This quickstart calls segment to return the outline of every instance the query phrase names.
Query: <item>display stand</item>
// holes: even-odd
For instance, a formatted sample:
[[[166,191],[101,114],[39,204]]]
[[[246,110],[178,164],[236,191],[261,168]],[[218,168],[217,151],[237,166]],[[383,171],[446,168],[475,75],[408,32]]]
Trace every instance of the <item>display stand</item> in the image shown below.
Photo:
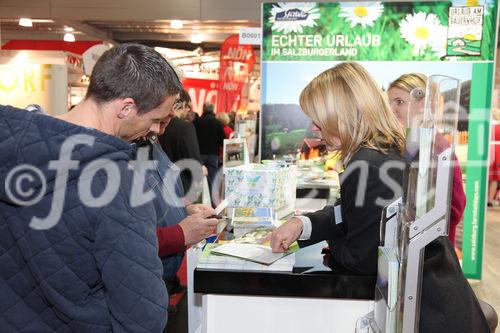
[[[381,245],[379,249],[379,260],[377,284],[375,291],[375,311],[359,321],[356,333],[378,332],[388,333],[399,332],[410,333],[419,332],[420,303],[423,262],[425,247],[438,237],[447,236],[450,209],[453,168],[452,164],[458,113],[459,81],[449,77],[435,76],[428,79],[426,91],[420,90],[412,91],[408,115],[407,148],[406,155],[409,165],[406,170],[404,182],[404,195],[401,201],[390,205],[385,209],[381,223]]]

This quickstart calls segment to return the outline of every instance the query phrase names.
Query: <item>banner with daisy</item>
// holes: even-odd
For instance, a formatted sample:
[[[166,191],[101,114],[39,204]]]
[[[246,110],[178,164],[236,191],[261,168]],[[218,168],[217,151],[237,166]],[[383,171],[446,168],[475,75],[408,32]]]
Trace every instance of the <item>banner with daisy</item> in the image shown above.
[[[384,90],[402,74],[419,73],[426,75],[446,75],[457,78],[461,81],[459,140],[456,153],[461,164],[467,200],[467,204],[457,239],[457,248],[466,277],[481,279],[488,164],[489,127],[498,23],[498,0],[455,0],[430,2],[390,2],[368,1],[315,3],[286,2],[262,3],[262,60],[261,159],[279,158],[286,155],[298,156],[312,135],[309,121],[300,110],[298,98],[303,88],[318,74],[342,61],[359,61],[372,74]]]
[[[263,61],[321,60],[415,60],[428,61],[441,60],[448,61],[493,60],[495,48],[497,8],[496,0],[455,0],[451,2],[421,2],[415,3],[377,2],[301,3],[263,3]]]

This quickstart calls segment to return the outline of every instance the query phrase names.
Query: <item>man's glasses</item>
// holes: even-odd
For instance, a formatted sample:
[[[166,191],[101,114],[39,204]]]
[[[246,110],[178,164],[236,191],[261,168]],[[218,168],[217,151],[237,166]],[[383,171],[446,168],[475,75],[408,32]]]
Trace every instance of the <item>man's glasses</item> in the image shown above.
[[[183,101],[179,100],[176,100],[178,101],[174,102],[173,106],[173,110],[175,111],[179,111],[182,107],[183,105]]]

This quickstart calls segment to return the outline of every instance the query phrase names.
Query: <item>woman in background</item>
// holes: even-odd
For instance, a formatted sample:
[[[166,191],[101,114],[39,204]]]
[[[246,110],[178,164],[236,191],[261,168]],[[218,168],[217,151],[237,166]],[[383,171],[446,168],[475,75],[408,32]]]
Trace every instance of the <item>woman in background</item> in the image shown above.
[[[217,114],[217,119],[222,123],[224,131],[225,137],[226,139],[230,139],[231,135],[233,132],[233,127],[232,129],[229,125],[231,120],[230,117],[227,113],[221,113]]]
[[[421,88],[425,91],[427,80],[427,76],[419,73],[411,73],[402,75],[389,85],[388,92],[389,102],[392,110],[396,115],[403,126],[407,126],[408,118],[408,111],[410,99],[410,92],[416,88]],[[462,174],[459,161],[455,154],[453,154],[453,176],[450,219],[449,224],[449,232],[448,237],[452,245],[455,246],[456,236],[456,226],[460,223],[466,204],[466,198],[462,181]],[[441,146],[445,147],[449,145],[442,136],[438,136],[437,139],[442,139]]]

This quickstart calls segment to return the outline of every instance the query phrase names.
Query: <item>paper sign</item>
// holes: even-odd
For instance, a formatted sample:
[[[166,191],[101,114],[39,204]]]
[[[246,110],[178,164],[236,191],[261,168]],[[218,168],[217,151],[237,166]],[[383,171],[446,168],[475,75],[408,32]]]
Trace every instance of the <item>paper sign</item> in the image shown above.
[[[262,36],[261,35],[261,29],[260,27],[258,28],[242,28],[240,29],[239,38],[239,44],[244,45],[260,45]]]

